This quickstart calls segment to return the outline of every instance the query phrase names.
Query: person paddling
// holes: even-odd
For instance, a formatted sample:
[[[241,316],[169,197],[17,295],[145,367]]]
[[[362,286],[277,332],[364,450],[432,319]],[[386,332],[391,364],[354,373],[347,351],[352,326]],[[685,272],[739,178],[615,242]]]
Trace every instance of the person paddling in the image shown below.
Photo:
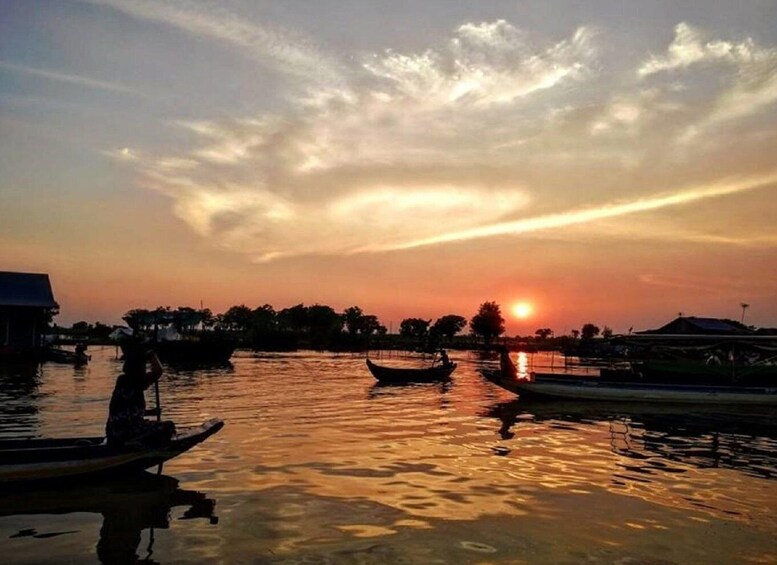
[[[147,445],[160,445],[170,440],[175,433],[175,424],[171,421],[150,421],[145,419],[146,407],[144,391],[157,382],[163,373],[163,368],[156,354],[152,351],[147,352],[137,349],[126,353],[122,373],[117,378],[109,406],[109,414],[106,424],[106,434],[109,445],[119,446],[129,443],[139,443]],[[151,366],[151,370],[146,372],[147,361]]]
[[[440,362],[443,367],[448,367],[452,364],[448,356],[446,351],[444,349],[440,349]]]

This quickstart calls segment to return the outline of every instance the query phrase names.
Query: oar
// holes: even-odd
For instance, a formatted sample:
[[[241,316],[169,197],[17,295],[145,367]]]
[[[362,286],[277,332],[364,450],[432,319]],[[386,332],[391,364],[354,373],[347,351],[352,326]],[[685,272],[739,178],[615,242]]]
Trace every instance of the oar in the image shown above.
[[[157,418],[157,422],[161,422],[161,404],[159,386],[159,377],[154,383],[155,389],[156,413]],[[158,464],[157,475],[161,475],[163,470],[163,462]],[[153,528],[151,534],[151,543],[148,550],[150,550],[153,543]],[[151,554],[149,551],[149,556]]]
[[[158,380],[154,382],[155,388],[156,411],[157,421],[161,421],[161,407],[160,394]]]

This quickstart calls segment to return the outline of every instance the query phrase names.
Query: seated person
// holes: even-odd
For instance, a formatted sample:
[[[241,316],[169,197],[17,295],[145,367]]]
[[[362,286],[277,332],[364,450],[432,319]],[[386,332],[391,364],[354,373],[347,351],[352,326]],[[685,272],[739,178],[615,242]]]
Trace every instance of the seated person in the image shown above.
[[[122,374],[118,375],[110,403],[108,419],[106,425],[106,434],[109,445],[121,445],[132,442],[153,445],[160,445],[170,440],[176,431],[173,421],[150,421],[145,419],[146,406],[144,392],[148,387],[157,382],[163,372],[162,365],[154,352],[144,353],[140,350],[126,353]],[[147,359],[151,365],[151,371],[146,373],[146,365]]]
[[[448,356],[446,351],[442,348],[440,351],[440,362],[442,366],[447,367],[451,365],[451,362]]]

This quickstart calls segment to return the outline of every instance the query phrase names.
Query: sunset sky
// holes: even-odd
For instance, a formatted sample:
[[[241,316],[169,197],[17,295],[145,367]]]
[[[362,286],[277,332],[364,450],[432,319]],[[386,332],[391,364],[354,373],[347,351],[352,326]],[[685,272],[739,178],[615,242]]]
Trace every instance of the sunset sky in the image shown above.
[[[404,317],[434,318],[450,313],[471,317],[485,300],[501,303],[511,335],[549,326],[561,334],[590,321],[618,332],[660,326],[680,313],[740,319],[742,302],[749,303],[745,323],[777,327],[777,1],[600,2],[298,1],[1,1],[0,6],[0,270],[49,272],[64,324],[83,319],[116,323],[128,308],[203,304],[218,313],[234,304],[288,306],[321,302],[340,310],[355,304],[396,329]],[[516,303],[526,303],[532,312],[522,320],[512,315]]]

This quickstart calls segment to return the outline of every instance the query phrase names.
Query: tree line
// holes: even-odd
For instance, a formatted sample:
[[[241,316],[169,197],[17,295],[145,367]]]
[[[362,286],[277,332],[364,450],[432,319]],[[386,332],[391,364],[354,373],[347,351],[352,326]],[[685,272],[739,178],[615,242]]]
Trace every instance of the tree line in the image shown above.
[[[400,323],[397,335],[389,335],[386,326],[375,316],[354,305],[339,312],[327,305],[318,304],[308,305],[300,304],[279,310],[268,304],[252,308],[244,304],[232,306],[222,313],[214,314],[210,309],[202,308],[160,306],[155,309],[131,309],[121,318],[135,331],[150,332],[162,326],[173,326],[180,334],[193,334],[203,332],[217,332],[238,340],[241,345],[261,350],[290,350],[300,348],[355,350],[380,347],[435,349],[441,347],[470,347],[479,345],[490,347],[505,331],[505,322],[499,303],[488,301],[480,305],[477,312],[469,319],[461,315],[452,313],[441,316],[435,320],[412,317],[403,319]],[[113,327],[97,322],[93,325],[79,320],[69,330],[55,327],[56,331],[98,340],[107,339]],[[587,323],[579,330],[572,330],[572,340],[589,340],[599,335],[608,337],[613,333],[607,326],[602,332],[595,324]],[[535,342],[548,345],[563,344],[569,337],[555,338],[550,328],[538,328],[535,333]],[[462,334],[468,327],[470,332]]]

